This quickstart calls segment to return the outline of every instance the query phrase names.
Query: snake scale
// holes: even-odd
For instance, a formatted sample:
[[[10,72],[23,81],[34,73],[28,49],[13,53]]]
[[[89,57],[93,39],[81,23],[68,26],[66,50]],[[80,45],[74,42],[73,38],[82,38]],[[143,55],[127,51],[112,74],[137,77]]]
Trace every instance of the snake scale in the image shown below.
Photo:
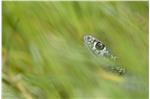
[[[85,44],[90,50],[94,55],[99,56],[110,59],[110,60],[115,61],[117,60],[117,57],[112,54],[110,50],[111,49],[107,49],[109,48],[101,41],[94,37],[90,35],[85,35],[84,38],[84,42]],[[108,70],[110,70],[120,75],[122,75],[126,73],[125,67],[124,69],[122,66],[112,66],[108,68],[110,69]]]

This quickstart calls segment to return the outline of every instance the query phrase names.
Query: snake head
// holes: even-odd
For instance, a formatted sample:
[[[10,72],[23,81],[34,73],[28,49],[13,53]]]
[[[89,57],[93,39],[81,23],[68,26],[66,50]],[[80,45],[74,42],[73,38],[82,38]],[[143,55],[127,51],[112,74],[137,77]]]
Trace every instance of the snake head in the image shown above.
[[[107,51],[107,49],[103,42],[102,42],[98,40],[94,37],[90,35],[85,35],[84,38],[84,42],[87,47],[91,50],[92,50],[93,53],[99,56],[106,56],[110,53]]]

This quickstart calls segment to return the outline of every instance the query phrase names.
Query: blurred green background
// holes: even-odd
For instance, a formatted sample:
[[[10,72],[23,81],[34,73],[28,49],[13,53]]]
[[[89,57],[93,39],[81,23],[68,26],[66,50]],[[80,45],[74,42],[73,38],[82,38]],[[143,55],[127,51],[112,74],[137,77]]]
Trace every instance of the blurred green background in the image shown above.
[[[3,65],[2,70],[3,74],[2,75],[2,95],[3,99],[147,99],[148,97],[148,2],[75,2],[12,2],[2,1],[2,59]],[[127,70],[127,72],[133,77],[127,76],[118,76],[105,71],[100,67],[103,65],[108,65],[104,61],[90,54],[90,53],[84,45],[83,36],[88,34],[91,34],[105,43],[119,58],[119,63],[123,65]]]

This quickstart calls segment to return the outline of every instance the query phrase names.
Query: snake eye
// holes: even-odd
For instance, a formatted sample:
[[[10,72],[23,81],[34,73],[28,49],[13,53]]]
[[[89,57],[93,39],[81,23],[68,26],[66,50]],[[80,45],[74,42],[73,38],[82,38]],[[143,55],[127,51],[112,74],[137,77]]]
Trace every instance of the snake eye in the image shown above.
[[[102,50],[103,50],[105,46],[105,45],[100,42],[97,42],[95,46],[97,48],[95,49]]]

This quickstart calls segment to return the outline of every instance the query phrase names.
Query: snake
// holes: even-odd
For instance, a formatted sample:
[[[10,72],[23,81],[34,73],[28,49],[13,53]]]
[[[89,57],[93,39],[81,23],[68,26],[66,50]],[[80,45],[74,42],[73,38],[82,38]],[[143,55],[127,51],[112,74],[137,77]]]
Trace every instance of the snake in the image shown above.
[[[86,48],[87,46],[89,50],[90,48],[90,50],[95,56],[100,57],[98,56],[106,58],[112,61],[116,62],[118,58],[117,56],[113,55],[111,51],[104,43],[93,36],[89,35],[86,35],[82,38],[84,38],[84,42],[86,46]],[[111,66],[107,67],[108,69],[109,70],[114,73],[116,73],[120,75],[124,75],[126,73],[126,69],[124,68],[122,67],[124,66],[120,66],[116,65],[118,66]]]
[[[86,48],[87,46],[89,50],[90,48],[90,52],[93,52],[91,53],[98,57],[102,57],[110,60],[114,62],[115,63],[116,63],[116,65],[108,66],[104,66],[107,67],[103,69],[109,70],[109,71],[118,75],[124,78],[124,82],[122,83],[118,83],[118,85],[126,90],[135,91],[133,92],[137,91],[136,92],[146,91],[148,90],[146,86],[144,86],[144,84],[141,79],[140,79],[135,75],[134,75],[131,73],[127,72],[127,71],[124,67],[119,64],[117,64],[118,61],[119,61],[117,56],[114,55],[108,46],[107,47],[105,43],[104,45],[104,43],[93,36],[89,35],[84,35],[84,42],[86,46]]]

